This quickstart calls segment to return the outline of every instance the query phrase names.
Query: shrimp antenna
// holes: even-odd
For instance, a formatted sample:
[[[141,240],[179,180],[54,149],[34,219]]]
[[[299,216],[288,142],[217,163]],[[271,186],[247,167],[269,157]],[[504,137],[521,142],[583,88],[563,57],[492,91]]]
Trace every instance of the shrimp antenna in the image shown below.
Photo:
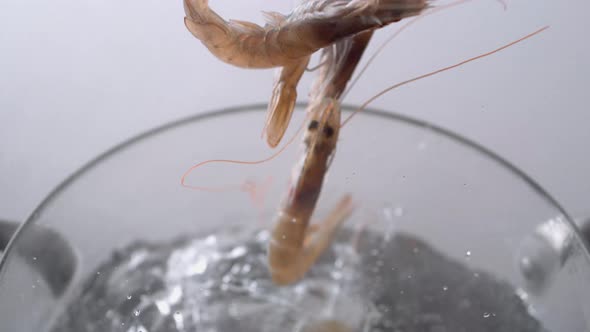
[[[341,128],[345,126],[352,118],[355,115],[366,108],[370,103],[390,91],[413,82],[435,75],[439,73],[453,69],[468,63],[491,55],[523,41],[536,35],[549,28],[549,26],[545,26],[531,33],[512,42],[488,52],[476,56],[462,61],[458,63],[433,71],[401,82],[391,86],[383,90],[369,99],[343,121],[341,125]]]
[[[273,154],[266,158],[260,160],[250,161],[245,161],[226,159],[217,159],[207,160],[199,163],[195,165],[190,168],[182,175],[181,180],[181,185],[186,188],[197,190],[212,192],[224,192],[229,190],[236,189],[243,190],[244,186],[234,186],[214,187],[194,186],[186,184],[186,179],[190,173],[196,169],[201,167],[207,164],[218,163],[225,163],[245,165],[252,165],[261,164],[272,160],[281,154],[287,147],[291,145],[303,129],[308,116],[308,114],[297,131],[289,140],[286,144]]]
[[[385,40],[371,56],[367,62],[362,68],[342,95],[341,99],[344,99],[346,95],[350,92],[355,85],[375,59],[385,48],[390,42],[398,36],[406,29],[421,19],[430,15],[449,8],[468,2],[473,0],[459,0],[452,3],[439,7],[433,9],[429,11],[422,13],[400,27],[398,30]]]

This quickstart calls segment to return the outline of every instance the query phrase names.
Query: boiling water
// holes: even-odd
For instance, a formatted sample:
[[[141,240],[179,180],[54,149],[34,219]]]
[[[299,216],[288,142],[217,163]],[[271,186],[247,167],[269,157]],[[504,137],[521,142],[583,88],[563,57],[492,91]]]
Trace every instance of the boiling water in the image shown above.
[[[403,234],[387,237],[366,233],[357,239],[352,231],[343,230],[332,246],[301,282],[289,287],[277,287],[272,284],[266,262],[267,231],[232,229],[210,235],[181,238],[162,244],[138,242],[118,251],[91,275],[75,300],[71,303],[53,331],[80,332],[150,332],[201,331],[214,332],[367,331],[443,332],[448,331],[544,331],[539,322],[528,314],[526,305],[510,286],[481,271],[475,271],[442,255],[419,239]]]

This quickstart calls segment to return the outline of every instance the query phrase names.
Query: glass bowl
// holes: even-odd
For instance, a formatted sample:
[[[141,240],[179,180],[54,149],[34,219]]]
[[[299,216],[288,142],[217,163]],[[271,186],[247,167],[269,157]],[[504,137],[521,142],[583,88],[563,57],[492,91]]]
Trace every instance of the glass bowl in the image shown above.
[[[193,190],[180,185],[181,176],[193,165],[209,159],[262,160],[275,153],[260,138],[266,105],[259,104],[206,113],[167,124],[126,141],[94,159],[63,182],[41,204],[13,236],[0,263],[0,320],[3,331],[232,331],[239,327],[241,331],[511,331],[588,331],[590,283],[588,247],[570,217],[548,193],[515,166],[476,143],[431,124],[388,112],[369,109],[357,115],[341,132],[337,151],[312,220],[320,221],[343,194],[352,193],[356,208],[316,267],[298,284],[278,288],[269,283],[264,258],[265,243],[299,151],[299,137],[273,160],[255,164],[210,163],[193,171],[185,178],[189,185],[212,187],[223,190]],[[295,134],[304,115],[300,104],[282,144]],[[355,109],[346,105],[345,115]]]

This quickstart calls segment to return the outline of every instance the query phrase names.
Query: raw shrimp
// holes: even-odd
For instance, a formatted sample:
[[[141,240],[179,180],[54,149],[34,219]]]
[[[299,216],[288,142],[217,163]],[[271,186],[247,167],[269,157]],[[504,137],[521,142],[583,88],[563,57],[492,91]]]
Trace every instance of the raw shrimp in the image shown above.
[[[340,129],[350,118],[340,124],[340,99],[375,29],[370,28],[355,35],[341,38],[323,50],[320,73],[314,84],[307,109],[307,128],[303,140],[303,151],[300,161],[294,168],[288,193],[279,210],[269,245],[269,266],[273,282],[278,285],[292,284],[302,278],[329,245],[335,232],[344,220],[351,214],[353,207],[351,195],[345,195],[318,229],[310,227],[309,223],[321,191],[324,179],[334,155]],[[481,55],[395,85],[383,91],[365,103],[357,112],[363,109],[367,104],[388,91],[400,86],[462,65],[497,52],[539,33],[548,27],[544,27],[516,41]]]
[[[278,215],[277,225],[273,231],[269,247],[269,264],[273,282],[279,285],[286,285],[300,280],[331,242],[331,238],[338,227],[352,211],[351,195],[345,195],[316,232],[315,238],[310,241],[311,229],[308,224],[321,190],[323,180],[332,159],[340,129],[354,115],[380,96],[398,87],[463,65],[498,52],[540,33],[549,27],[548,25],[510,43],[485,53],[429,73],[395,84],[371,98],[341,124],[339,120],[340,116],[339,99],[359,60],[371,36],[372,31],[361,33],[349,41],[339,42],[335,44],[336,52],[328,49],[324,52],[328,58],[325,65],[327,73],[320,75],[313,90],[320,92],[311,100],[308,110],[310,117],[304,139],[304,153],[300,162],[295,166],[288,195]]]
[[[184,20],[187,29],[207,47],[212,54],[224,62],[243,68],[271,68],[280,67],[277,72],[272,95],[268,108],[263,134],[268,145],[275,148],[282,139],[290,120],[297,96],[296,87],[306,68],[313,53],[340,40],[361,32],[382,27],[407,17],[418,15],[428,7],[427,0],[309,0],[296,7],[289,15],[272,12],[265,13],[267,24],[263,27],[250,22],[234,20],[226,21],[208,6],[208,0],[183,0],[186,16]]]
[[[224,62],[240,67],[249,68],[272,68],[292,64],[339,40],[367,30],[379,28],[408,17],[417,15],[428,7],[427,0],[309,0],[296,7],[288,16],[273,12],[265,12],[267,23],[265,28],[250,22],[234,20],[226,21],[208,6],[208,0],[183,0],[186,16],[184,20],[187,29],[207,47],[211,53]]]
[[[294,167],[288,193],[278,213],[275,227],[272,233],[269,245],[269,265],[273,283],[280,285],[285,285],[299,281],[328,246],[334,233],[338,227],[352,211],[351,195],[345,195],[329,215],[313,233],[308,226],[321,191],[325,175],[333,159],[339,134],[340,122],[340,98],[373,33],[370,30],[337,42],[331,47],[324,48],[322,59],[324,64],[312,90],[313,94],[307,109],[307,128],[303,137],[303,149],[301,159]]]

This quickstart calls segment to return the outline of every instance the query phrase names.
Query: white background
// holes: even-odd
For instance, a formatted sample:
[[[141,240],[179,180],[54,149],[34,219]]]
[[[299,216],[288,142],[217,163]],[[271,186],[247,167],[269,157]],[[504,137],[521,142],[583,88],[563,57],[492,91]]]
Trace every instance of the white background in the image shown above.
[[[184,27],[182,1],[146,0],[1,0],[0,5],[0,219],[24,220],[53,187],[87,161],[117,143],[153,127],[191,114],[244,104],[266,102],[269,96],[273,74],[272,70],[244,70],[219,62]],[[507,0],[507,11],[495,0],[473,0],[467,4],[427,17],[404,32],[382,52],[344,102],[358,104],[391,84],[493,49],[548,24],[552,27],[539,36],[485,59],[402,88],[374,102],[372,106],[424,119],[462,134],[490,148],[522,168],[545,187],[575,216],[590,216],[590,129],[590,115],[587,104],[590,76],[587,15],[590,10],[590,2],[583,0]],[[249,20],[262,24],[261,10],[276,10],[287,14],[294,4],[293,0],[213,0],[211,6],[224,17]],[[378,32],[366,54],[371,55],[380,43],[401,25],[395,24]],[[316,73],[307,73],[300,87],[300,101],[306,101],[309,84]],[[186,142],[189,149],[214,142]],[[253,137],[259,138],[260,128],[252,128]]]

